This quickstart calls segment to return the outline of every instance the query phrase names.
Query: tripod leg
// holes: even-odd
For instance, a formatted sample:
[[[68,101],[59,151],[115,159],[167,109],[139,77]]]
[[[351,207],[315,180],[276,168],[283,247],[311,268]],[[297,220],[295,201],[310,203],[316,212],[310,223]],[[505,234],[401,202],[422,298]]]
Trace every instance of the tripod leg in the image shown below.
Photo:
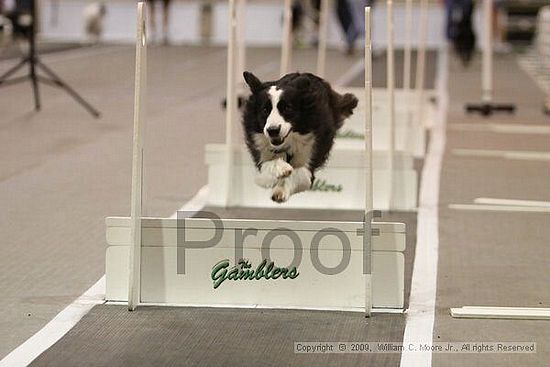
[[[7,81],[8,78],[24,66],[27,61],[28,63],[28,59],[23,59],[17,64],[13,67],[0,76],[0,85]]]
[[[65,82],[50,69],[39,60],[37,60],[36,65],[40,68],[51,78],[53,83],[57,86],[63,89],[70,95],[90,113],[95,117],[98,118],[100,115],[99,111],[98,111]]]

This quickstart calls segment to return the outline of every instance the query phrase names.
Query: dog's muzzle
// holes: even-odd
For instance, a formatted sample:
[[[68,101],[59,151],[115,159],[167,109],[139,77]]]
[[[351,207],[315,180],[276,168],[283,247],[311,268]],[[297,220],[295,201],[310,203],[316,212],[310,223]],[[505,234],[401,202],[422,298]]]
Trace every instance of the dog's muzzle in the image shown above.
[[[284,142],[287,136],[289,135],[290,131],[284,136],[281,136],[281,126],[274,126],[266,129],[267,134],[271,144],[274,147],[280,147]]]
[[[285,140],[279,137],[275,137],[277,138],[270,138],[270,142],[272,146],[277,147],[283,144]]]

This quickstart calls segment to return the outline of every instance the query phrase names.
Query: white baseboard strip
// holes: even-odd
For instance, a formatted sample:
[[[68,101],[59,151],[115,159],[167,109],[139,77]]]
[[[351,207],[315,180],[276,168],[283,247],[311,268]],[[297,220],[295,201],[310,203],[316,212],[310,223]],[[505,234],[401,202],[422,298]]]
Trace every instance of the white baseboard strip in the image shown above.
[[[506,134],[534,134],[538,135],[543,134],[547,135],[550,134],[550,126],[546,125],[531,125],[521,124],[499,123],[489,123],[485,124],[473,123],[457,123],[453,124],[448,124],[448,130],[458,131],[481,132],[486,132]]]
[[[478,211],[503,212],[515,212],[538,213],[550,213],[550,207],[535,207],[531,206],[503,205],[491,205],[469,204],[449,204],[448,207],[449,209],[458,210]]]
[[[495,319],[505,319],[528,320],[550,320],[550,308],[540,308],[518,307],[498,307],[476,306],[465,306],[463,307],[450,309],[451,316],[455,318],[472,318]]]
[[[469,149],[453,149],[452,154],[457,156],[472,157],[477,157],[498,158],[512,160],[519,160],[542,161],[550,161],[550,152],[536,151],[519,151],[497,150]]]
[[[488,205],[493,205],[514,206],[523,207],[544,208],[550,208],[550,202],[548,201],[523,200],[519,199],[512,199],[490,198],[476,198],[474,201],[475,204]]]

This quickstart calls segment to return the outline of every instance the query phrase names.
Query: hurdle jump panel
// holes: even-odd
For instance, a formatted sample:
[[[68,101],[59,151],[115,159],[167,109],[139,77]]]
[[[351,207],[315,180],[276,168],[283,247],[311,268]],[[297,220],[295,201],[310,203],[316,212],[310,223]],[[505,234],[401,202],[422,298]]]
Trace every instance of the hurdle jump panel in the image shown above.
[[[282,205],[273,202],[269,191],[256,185],[251,185],[257,173],[248,153],[244,147],[238,147],[234,148],[232,198],[234,205],[244,207],[297,208],[311,208],[352,209],[363,210],[365,204],[364,191],[365,183],[363,150],[358,149],[340,149],[339,145],[361,145],[361,140],[346,142],[338,142],[331,153],[331,157],[326,167],[316,173],[316,182],[312,190],[294,195],[287,202]],[[404,210],[415,210],[417,205],[417,173],[413,168],[412,156],[403,154],[396,154],[394,180],[395,209]],[[209,191],[208,204],[215,206],[225,206],[226,185],[227,181],[224,175],[226,152],[223,144],[208,144],[206,148],[206,162],[208,166],[208,181]],[[374,208],[381,210],[389,210],[389,193],[386,167],[387,157],[384,152],[375,152],[373,159],[373,178]]]
[[[363,223],[347,222],[311,222],[239,220],[222,220],[224,229],[220,243],[213,247],[185,250],[185,274],[178,274],[177,219],[157,218],[143,218],[142,223],[142,257],[141,304],[157,304],[288,308],[353,310],[364,311],[365,293],[363,267],[362,236],[357,235],[357,230],[362,230]],[[261,246],[266,234],[278,228],[288,228],[298,235],[302,246],[302,259],[298,269],[300,275],[295,279],[251,281],[247,280],[235,281],[227,280],[215,290],[211,276],[212,267],[221,260],[228,258],[233,265],[235,256],[235,247],[242,251],[243,258],[249,259],[255,268],[262,260]],[[400,223],[374,223],[372,227],[380,232],[380,236],[373,236],[373,306],[379,308],[403,308],[404,273],[405,225]],[[107,249],[106,264],[107,283],[106,300],[111,301],[127,301],[128,257],[130,246],[130,218],[106,218]],[[325,267],[334,267],[339,264],[344,254],[350,258],[349,264],[340,274],[324,275],[314,268],[310,251],[313,237],[323,228],[336,228],[349,242],[349,247],[343,252],[341,241],[331,234],[320,241],[318,258]],[[270,259],[274,261],[276,266],[288,266],[294,256],[294,245],[285,235],[273,238],[270,247]],[[185,219],[186,239],[191,240],[205,240],[213,237],[213,223],[208,219]],[[246,237],[241,245],[235,243],[235,232],[248,228],[258,229],[257,235]]]
[[[431,101],[436,95],[435,91],[429,90],[424,92],[423,124],[412,124],[408,127],[407,122],[412,120],[412,109],[406,101],[413,105],[417,104],[415,98],[406,98],[405,90],[395,90],[395,99],[400,102],[395,105],[395,117],[396,151],[403,150],[418,158],[424,157],[426,148],[426,141],[427,129],[433,126],[437,113],[436,105]],[[373,124],[374,150],[389,150],[389,123],[388,94],[384,88],[375,88],[373,92]],[[365,102],[361,88],[353,88],[336,88],[341,93],[352,93],[358,98],[359,102],[354,114],[346,120],[337,137],[340,140],[358,139],[364,132],[363,120],[362,116],[365,112]]]

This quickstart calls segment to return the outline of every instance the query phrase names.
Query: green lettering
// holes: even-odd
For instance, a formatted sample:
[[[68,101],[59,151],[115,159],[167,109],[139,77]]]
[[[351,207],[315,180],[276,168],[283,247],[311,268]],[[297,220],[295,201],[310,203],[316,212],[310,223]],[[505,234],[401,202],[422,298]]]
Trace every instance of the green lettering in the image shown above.
[[[255,277],[256,280],[260,280],[264,275],[264,271],[263,269],[265,266],[268,260],[264,259],[261,264],[257,267]]]
[[[281,276],[281,270],[283,269],[279,268],[275,268],[273,271],[271,278],[271,279],[275,279],[279,278],[280,274]]]
[[[251,265],[245,266],[241,263],[237,266],[229,268],[230,263],[228,259],[225,259],[220,261],[212,267],[211,277],[214,289],[217,289],[226,279],[235,280],[259,280],[263,278],[267,280],[271,279],[273,280],[281,278],[284,279],[295,279],[299,274],[295,266],[289,270],[290,269],[276,267],[274,262],[264,259],[255,270],[251,270]]]
[[[326,180],[322,180],[316,179],[313,184],[310,190],[313,191],[330,192],[328,191],[335,192],[339,192],[343,191],[343,185],[339,184],[333,184],[327,183],[327,181]]]
[[[297,277],[298,277],[299,273],[298,273],[296,268],[294,267],[289,271],[288,276],[289,278],[294,279]]]
[[[270,279],[270,275],[269,274],[272,270],[274,266],[274,264],[275,263],[271,262],[269,263],[264,276],[266,280]]]
[[[226,278],[227,268],[229,265],[229,261],[228,259],[224,259],[219,262],[213,267],[211,275],[213,282],[214,289],[218,288],[221,284]]]
[[[235,268],[235,267],[230,270],[228,276],[227,274],[227,279],[234,280],[239,280],[239,272],[238,268]]]
[[[242,279],[249,280],[253,280],[255,275],[254,271],[249,269],[244,269],[239,276],[239,279],[242,280]]]

